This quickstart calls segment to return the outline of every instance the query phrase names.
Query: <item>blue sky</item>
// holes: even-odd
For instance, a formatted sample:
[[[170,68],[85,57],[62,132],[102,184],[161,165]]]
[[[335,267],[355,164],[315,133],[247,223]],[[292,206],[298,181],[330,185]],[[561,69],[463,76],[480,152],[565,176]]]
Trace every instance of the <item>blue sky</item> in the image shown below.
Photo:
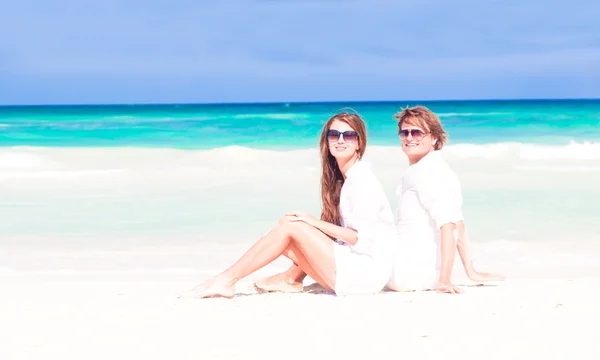
[[[263,102],[361,100],[394,100],[600,97],[600,1],[581,1],[441,1],[319,0],[157,1],[20,0],[4,3],[0,18],[0,104],[150,103],[197,102]]]

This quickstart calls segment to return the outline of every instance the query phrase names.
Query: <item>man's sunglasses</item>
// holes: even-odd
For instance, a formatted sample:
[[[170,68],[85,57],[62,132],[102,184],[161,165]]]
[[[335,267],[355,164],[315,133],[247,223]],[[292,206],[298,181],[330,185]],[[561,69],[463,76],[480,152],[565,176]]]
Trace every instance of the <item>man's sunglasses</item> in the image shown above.
[[[419,129],[406,129],[402,130],[399,130],[398,134],[402,140],[408,139],[409,133],[413,139],[417,141],[419,141],[425,137],[429,132],[426,133]]]

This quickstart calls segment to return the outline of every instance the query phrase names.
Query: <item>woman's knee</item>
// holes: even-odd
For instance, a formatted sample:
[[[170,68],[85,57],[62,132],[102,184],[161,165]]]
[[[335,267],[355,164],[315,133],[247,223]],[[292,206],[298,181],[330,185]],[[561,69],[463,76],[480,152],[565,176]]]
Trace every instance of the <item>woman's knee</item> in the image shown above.
[[[288,236],[294,233],[294,228],[296,227],[296,223],[290,220],[288,216],[283,216],[274,227],[273,230],[275,230],[279,233],[284,235],[288,235]]]
[[[307,232],[307,228],[313,228],[304,222],[300,221],[295,221],[291,220],[289,216],[283,216],[280,220],[277,226],[278,230],[284,233],[293,238],[297,237]]]
[[[284,216],[279,220],[278,225],[278,227],[282,227],[288,230],[293,231],[297,231],[297,229],[301,229],[304,227],[309,226],[311,226],[302,221],[298,221],[298,220],[291,216]]]
[[[291,222],[288,216],[284,215],[278,222],[278,226],[287,225]]]

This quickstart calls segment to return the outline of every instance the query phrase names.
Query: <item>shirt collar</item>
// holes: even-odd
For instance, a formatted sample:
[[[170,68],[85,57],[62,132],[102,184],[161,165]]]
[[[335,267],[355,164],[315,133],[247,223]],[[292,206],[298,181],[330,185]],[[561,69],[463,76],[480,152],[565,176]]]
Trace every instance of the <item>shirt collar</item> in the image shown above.
[[[440,158],[439,150],[433,150],[427,154],[420,160],[415,164],[412,165],[414,166],[426,166],[428,163],[436,161]]]
[[[346,175],[347,180],[353,174],[357,172],[360,172],[360,169],[366,167],[370,166],[370,164],[361,160],[357,160],[350,168],[347,172]]]

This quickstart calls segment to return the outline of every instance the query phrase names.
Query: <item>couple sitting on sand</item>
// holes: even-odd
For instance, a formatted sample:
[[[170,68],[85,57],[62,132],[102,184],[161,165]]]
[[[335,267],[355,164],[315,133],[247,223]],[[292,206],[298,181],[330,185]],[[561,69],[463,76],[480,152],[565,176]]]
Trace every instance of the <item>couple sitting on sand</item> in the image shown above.
[[[361,162],[367,143],[366,126],[358,114],[340,113],[330,118],[325,124],[320,137],[320,148],[322,164],[321,189],[322,210],[320,220],[305,212],[286,213],[279,223],[253,245],[241,258],[225,271],[191,290],[189,296],[200,298],[211,297],[234,297],[236,282],[284,255],[294,264],[285,272],[257,282],[256,287],[266,291],[302,291],[302,280],[308,275],[322,286],[338,295],[378,293],[386,287],[395,291],[427,290],[434,289],[440,292],[459,293],[463,291],[452,284],[451,275],[457,248],[468,277],[474,281],[501,280],[503,276],[478,272],[473,269],[463,220],[461,187],[457,177],[438,153],[446,140],[446,134],[437,116],[424,106],[405,109],[394,116],[398,122],[398,132],[402,148],[409,161],[409,166],[398,187],[398,207],[395,219],[383,189],[367,163]]]

